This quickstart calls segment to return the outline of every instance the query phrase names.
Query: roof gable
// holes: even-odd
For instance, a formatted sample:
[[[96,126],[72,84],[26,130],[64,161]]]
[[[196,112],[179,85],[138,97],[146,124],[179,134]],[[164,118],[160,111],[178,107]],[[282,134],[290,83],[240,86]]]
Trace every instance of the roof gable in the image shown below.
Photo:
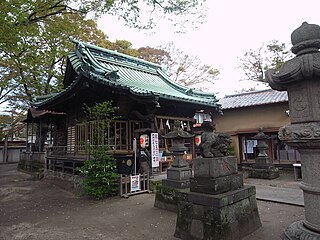
[[[265,90],[243,93],[232,95],[225,96],[224,98],[220,99],[219,103],[221,104],[221,108],[224,109],[231,109],[247,107],[276,103],[283,102],[287,102],[288,100],[287,92],[286,91],[282,91],[282,92],[271,89],[267,89]]]

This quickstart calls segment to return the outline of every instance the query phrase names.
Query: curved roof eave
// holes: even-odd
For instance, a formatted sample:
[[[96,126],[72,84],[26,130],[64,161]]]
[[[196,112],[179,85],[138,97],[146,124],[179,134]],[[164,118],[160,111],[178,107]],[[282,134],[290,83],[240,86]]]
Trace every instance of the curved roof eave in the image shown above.
[[[80,83],[82,78],[80,74],[68,87],[61,92],[52,96],[52,97],[42,100],[44,101],[33,102],[32,105],[33,106],[37,108],[44,108],[51,103],[53,103],[58,100],[67,97],[71,98],[73,93],[77,88],[81,88],[81,87]],[[67,95],[70,94],[69,96]]]
[[[69,97],[68,94],[81,85],[79,84],[81,76],[101,84],[117,89],[126,91],[130,94],[137,96],[152,97],[156,96],[163,100],[176,101],[193,104],[205,107],[211,107],[215,109],[220,109],[218,101],[213,93],[207,93],[198,91],[178,84],[169,79],[169,78],[159,65],[155,64],[139,59],[88,44],[73,40],[77,44],[75,51],[68,55],[68,61],[67,70],[72,68],[78,76],[73,80],[69,84],[63,91],[49,98],[34,104],[39,107],[45,107],[57,100]],[[120,55],[120,60],[115,58]],[[95,52],[91,52],[93,48]]]

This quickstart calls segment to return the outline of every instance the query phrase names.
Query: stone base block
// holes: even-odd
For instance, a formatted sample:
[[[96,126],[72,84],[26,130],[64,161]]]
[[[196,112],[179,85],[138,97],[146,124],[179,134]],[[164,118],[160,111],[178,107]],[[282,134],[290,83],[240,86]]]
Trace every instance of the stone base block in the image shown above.
[[[181,192],[189,192],[189,189],[177,189],[164,186],[160,186],[162,185],[156,187],[155,201],[154,206],[155,207],[163,209],[174,212],[177,212],[179,199],[182,196],[177,193]]]
[[[163,179],[162,181],[162,185],[168,187],[180,189],[185,189],[190,187],[190,179],[186,180],[177,180],[167,179]]]
[[[167,171],[167,178],[169,179],[181,181],[179,180],[188,180],[188,182],[192,174],[192,172],[191,168],[187,167],[177,168],[179,167],[170,167]]]
[[[267,156],[260,156],[259,158],[259,156],[255,158],[255,164],[258,166],[268,166],[268,165],[273,167],[273,165],[274,164],[270,163],[270,158]]]
[[[213,195],[189,192],[191,193],[179,193],[180,197],[179,196],[177,222],[176,224],[175,237],[185,240],[214,240],[218,239],[239,240],[258,229],[261,225],[260,219],[257,206],[254,186],[246,186],[241,189],[223,194]]]
[[[194,177],[190,178],[190,191],[193,192],[211,194],[218,194],[226,192],[235,190],[240,188],[243,187],[243,174],[241,173],[236,173],[238,174],[234,174],[226,176],[216,178],[200,177]]]
[[[215,178],[229,175],[237,173],[237,158],[233,156],[226,156],[226,157],[204,158],[199,158],[193,159],[194,175],[196,177],[206,177]]]
[[[257,163],[257,159],[256,160],[256,164],[255,162],[252,166],[253,169],[275,169],[275,168],[274,164],[268,163],[270,164],[265,164]]]
[[[281,239],[284,240],[299,240],[320,239],[320,233],[314,232],[308,229],[303,225],[303,221],[301,220],[302,221],[295,222],[290,225],[281,236]]]
[[[279,177],[280,176],[278,168],[268,168],[264,169],[252,168],[254,169],[250,169],[249,172],[248,177],[250,178],[267,179],[274,179]]]

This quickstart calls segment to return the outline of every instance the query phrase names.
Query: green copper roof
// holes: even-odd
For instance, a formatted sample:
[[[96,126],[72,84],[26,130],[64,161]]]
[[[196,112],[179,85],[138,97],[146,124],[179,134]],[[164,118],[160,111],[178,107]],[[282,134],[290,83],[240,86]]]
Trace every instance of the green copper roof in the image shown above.
[[[92,80],[111,87],[123,88],[129,90],[131,94],[139,96],[158,96],[159,98],[184,102],[194,103],[206,106],[211,106],[215,108],[218,106],[216,96],[212,93],[206,93],[194,90],[178,84],[170,80],[161,66],[150,62],[113,51],[105,49],[82,42],[72,39],[76,46],[75,50],[68,55],[68,59],[78,75],[82,75]],[[68,82],[65,91],[66,91],[74,85],[74,82]],[[57,98],[59,94],[54,97],[52,98]],[[51,99],[48,99],[43,102],[49,101]]]

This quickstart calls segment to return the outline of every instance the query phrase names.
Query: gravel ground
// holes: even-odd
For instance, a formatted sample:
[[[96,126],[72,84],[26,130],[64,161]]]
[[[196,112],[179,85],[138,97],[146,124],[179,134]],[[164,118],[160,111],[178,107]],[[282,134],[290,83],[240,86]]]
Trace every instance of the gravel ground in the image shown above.
[[[148,239],[161,240],[173,240],[178,238],[173,237],[175,228],[176,214],[153,207],[154,201],[154,194],[143,194],[132,196],[127,199],[116,197],[100,201],[92,200],[79,195],[68,183],[61,181],[53,181],[45,178],[40,181],[34,181],[26,174],[16,171],[17,164],[1,165],[0,166],[0,240],[56,240],[60,239],[71,240],[97,239],[110,240],[120,240],[131,239],[140,240]],[[288,225],[295,221],[303,219],[304,213],[304,208],[290,205],[258,201],[258,206],[261,220],[263,226],[251,235],[246,237],[245,240],[278,239],[280,235]]]

